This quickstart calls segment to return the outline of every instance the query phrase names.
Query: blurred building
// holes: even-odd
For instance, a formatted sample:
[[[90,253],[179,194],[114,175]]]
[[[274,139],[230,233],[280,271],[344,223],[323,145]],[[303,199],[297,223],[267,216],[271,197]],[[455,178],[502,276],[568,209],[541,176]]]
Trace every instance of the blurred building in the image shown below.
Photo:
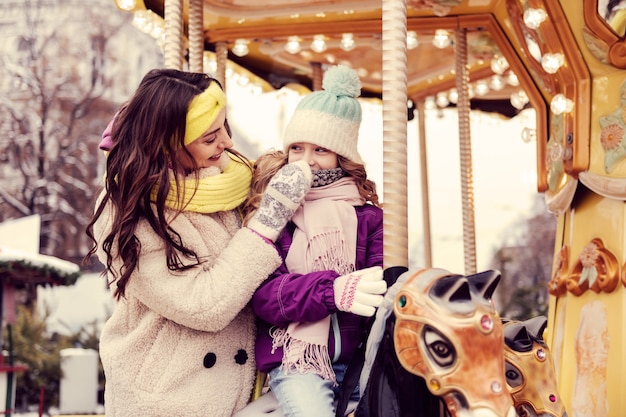
[[[131,15],[120,12],[111,0],[2,0],[0,8],[0,222],[35,214],[42,215],[41,253],[77,262],[87,251],[84,227],[93,207],[93,196],[102,177],[104,160],[97,147],[103,130],[120,104],[127,99],[149,69],[162,66],[163,56],[157,39],[137,29],[133,24]]]
[[[132,15],[120,12],[115,6],[113,0],[3,0],[0,4],[0,61],[5,70],[16,70],[15,66],[24,65],[26,69],[33,57],[28,55],[33,45],[38,49],[45,49],[49,57],[58,59],[51,60],[45,70],[57,74],[67,74],[78,73],[84,76],[85,84],[90,82],[88,74],[90,63],[97,62],[112,81],[101,98],[117,102],[122,101],[132,92],[148,69],[163,66],[163,58],[157,39],[135,28],[132,23]],[[0,81],[0,91],[4,93],[8,91],[15,93],[21,86],[15,84],[14,77],[1,76]],[[78,61],[67,59],[71,56],[80,57]]]

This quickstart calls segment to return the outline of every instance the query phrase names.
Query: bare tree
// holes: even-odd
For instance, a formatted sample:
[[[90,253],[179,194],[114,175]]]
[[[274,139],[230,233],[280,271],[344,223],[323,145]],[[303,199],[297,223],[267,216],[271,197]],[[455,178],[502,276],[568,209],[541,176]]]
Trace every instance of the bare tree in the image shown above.
[[[548,310],[548,289],[547,285],[551,277],[557,220],[555,216],[547,210],[542,195],[538,195],[532,217],[519,221],[517,228],[520,233],[514,244],[508,244],[499,248],[496,252],[492,261],[492,267],[501,270],[502,278],[494,298],[499,311],[502,316],[510,319],[523,320],[540,315],[546,315]]]
[[[77,261],[86,251],[87,243],[83,231],[93,208],[93,200],[102,172],[103,156],[97,149],[100,135],[118,104],[104,98],[116,75],[111,66],[124,52],[109,48],[109,40],[124,26],[128,27],[130,16],[102,7],[94,2],[72,1],[21,0],[12,2],[22,12],[17,14],[19,22],[14,25],[14,50],[1,56],[0,83],[0,221],[38,213],[42,220],[40,252]]]

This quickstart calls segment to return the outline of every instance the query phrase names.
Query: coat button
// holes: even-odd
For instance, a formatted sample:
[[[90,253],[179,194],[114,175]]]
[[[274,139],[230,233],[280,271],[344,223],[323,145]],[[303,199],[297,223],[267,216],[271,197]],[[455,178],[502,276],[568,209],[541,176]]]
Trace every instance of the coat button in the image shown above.
[[[205,368],[210,368],[214,366],[216,362],[216,357],[215,353],[210,352],[206,354],[203,360],[203,364]]]
[[[234,358],[236,363],[240,365],[244,365],[247,361],[248,359],[248,355],[246,351],[240,348]]]

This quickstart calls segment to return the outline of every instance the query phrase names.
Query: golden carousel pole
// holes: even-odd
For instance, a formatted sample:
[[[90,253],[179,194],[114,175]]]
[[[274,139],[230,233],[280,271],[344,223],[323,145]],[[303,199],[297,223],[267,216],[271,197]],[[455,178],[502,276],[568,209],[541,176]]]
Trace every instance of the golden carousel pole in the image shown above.
[[[218,42],[216,45],[215,58],[216,56],[216,72],[215,77],[221,84],[225,92],[226,90],[226,71],[228,55],[228,46],[226,42]]]
[[[420,98],[416,103],[416,110],[418,118],[419,156],[420,154],[420,172],[421,184],[422,206],[423,234],[424,254],[424,262],[423,266],[428,268],[432,267],[432,251],[431,228],[429,194],[428,175],[427,150],[426,145],[426,133],[425,106],[424,99]]]
[[[189,72],[203,73],[204,47],[203,18],[203,0],[189,0]]]
[[[183,55],[182,52],[183,26],[183,0],[165,0],[164,7],[165,32],[164,49],[164,64],[166,68],[182,70]]]
[[[383,0],[382,9],[382,41],[383,47],[382,70],[383,132],[383,194],[384,212],[383,216],[384,236],[384,267],[399,266],[408,266],[407,167],[407,89],[406,0]]]
[[[467,65],[467,29],[458,29],[455,34],[456,40],[456,86],[458,93],[458,99],[457,103],[460,147],[461,186],[463,206],[463,234],[465,275],[476,274],[476,253],[475,236],[473,178],[470,124],[470,101],[468,88],[469,78],[469,71]]]

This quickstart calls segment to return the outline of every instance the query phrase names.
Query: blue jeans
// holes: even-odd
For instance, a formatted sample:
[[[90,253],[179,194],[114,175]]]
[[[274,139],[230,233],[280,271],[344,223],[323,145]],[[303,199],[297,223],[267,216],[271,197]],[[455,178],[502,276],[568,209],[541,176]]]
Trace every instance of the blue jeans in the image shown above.
[[[339,393],[344,376],[347,368],[347,364],[332,364],[339,385],[334,387],[332,382],[312,373],[290,373],[286,374],[277,367],[269,372],[269,387],[274,394],[279,404],[284,417],[335,417],[335,398]],[[359,390],[358,385],[351,397],[351,400],[358,400]]]

